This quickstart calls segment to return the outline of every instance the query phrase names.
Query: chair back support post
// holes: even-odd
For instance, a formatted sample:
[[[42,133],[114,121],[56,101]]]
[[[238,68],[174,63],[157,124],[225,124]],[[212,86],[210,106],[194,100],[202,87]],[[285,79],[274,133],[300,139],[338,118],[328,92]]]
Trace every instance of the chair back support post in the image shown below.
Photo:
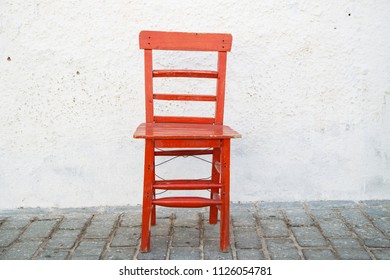
[[[154,114],[153,93],[153,76],[152,72],[153,66],[152,50],[149,49],[145,49],[144,52],[145,82],[145,96],[146,122],[151,124],[154,120]]]
[[[224,52],[220,51],[219,53],[218,51],[218,75],[216,91],[217,101],[216,99],[215,114],[215,124],[219,125],[223,125],[224,110],[225,88],[226,73],[226,69],[227,53],[223,51]]]

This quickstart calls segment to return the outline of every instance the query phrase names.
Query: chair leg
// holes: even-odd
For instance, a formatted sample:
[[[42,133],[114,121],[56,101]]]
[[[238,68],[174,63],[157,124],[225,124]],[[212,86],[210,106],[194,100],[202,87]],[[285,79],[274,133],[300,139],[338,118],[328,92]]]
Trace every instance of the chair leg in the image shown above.
[[[220,181],[220,174],[218,170],[216,168],[216,162],[220,162],[221,161],[220,156],[220,149],[218,148],[214,148],[213,152],[212,165],[212,183],[219,183]],[[210,224],[216,224],[218,221],[218,210],[217,206],[210,206],[209,221]],[[210,198],[213,199],[215,195],[215,194],[219,194],[219,190],[217,189],[212,189],[210,194]]]
[[[142,218],[141,241],[140,252],[150,252],[150,228],[152,217],[152,198],[153,194],[152,191],[152,187],[154,179],[153,175],[154,173],[154,144],[153,140],[146,140],[145,147],[144,175],[144,188],[143,195]]]
[[[152,206],[151,221],[151,226],[155,226],[156,224],[156,205],[153,204]],[[154,189],[153,192],[153,199],[157,198],[156,197]]]
[[[222,186],[221,195],[222,204],[221,207],[221,219],[220,228],[221,226],[220,235],[220,251],[224,252],[228,252],[229,250],[230,237],[229,233],[230,221],[230,138],[222,141],[222,150],[221,173],[221,179],[223,187]]]

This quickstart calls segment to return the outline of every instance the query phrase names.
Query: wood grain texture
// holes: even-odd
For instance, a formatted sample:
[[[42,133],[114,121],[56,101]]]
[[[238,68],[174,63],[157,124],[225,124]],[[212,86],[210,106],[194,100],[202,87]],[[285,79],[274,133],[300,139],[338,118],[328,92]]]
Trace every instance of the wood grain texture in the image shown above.
[[[139,35],[139,47],[142,49],[169,50],[185,50],[208,51],[230,51],[232,44],[232,34],[214,33],[200,33],[178,32],[149,31],[141,31]]]
[[[214,78],[214,79],[218,78],[218,73],[217,71],[203,70],[187,70],[178,69],[174,70],[153,70],[153,77],[158,78],[171,77],[175,77],[180,78],[178,77],[193,78]]]
[[[192,140],[200,139],[216,139],[239,138],[242,136],[237,132],[228,126],[224,125],[198,124],[167,123],[144,123],[139,126],[134,134],[134,138],[157,139],[194,139]]]

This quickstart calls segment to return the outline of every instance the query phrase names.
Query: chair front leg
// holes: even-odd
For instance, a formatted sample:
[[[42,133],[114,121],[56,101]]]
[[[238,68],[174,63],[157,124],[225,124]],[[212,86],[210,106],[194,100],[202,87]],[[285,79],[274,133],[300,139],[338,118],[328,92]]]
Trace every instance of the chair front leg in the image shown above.
[[[220,234],[220,250],[223,252],[228,252],[229,250],[230,237],[229,233],[230,221],[230,139],[222,139],[221,164],[221,183],[222,181],[221,198],[222,202],[221,209],[221,221],[220,225],[221,229]]]
[[[146,140],[145,145],[144,175],[143,205],[142,208],[142,222],[141,237],[141,241],[140,252],[150,252],[150,228],[152,220],[152,203],[153,193],[152,186],[154,182],[154,140]]]
[[[217,169],[217,165],[220,165],[221,161],[221,155],[220,148],[215,148],[213,149],[212,168],[212,183],[220,183],[220,170]],[[217,206],[210,206],[209,221],[210,224],[216,224],[218,221],[218,210]],[[211,189],[210,199],[214,199],[216,195],[219,195],[219,190],[217,189]]]

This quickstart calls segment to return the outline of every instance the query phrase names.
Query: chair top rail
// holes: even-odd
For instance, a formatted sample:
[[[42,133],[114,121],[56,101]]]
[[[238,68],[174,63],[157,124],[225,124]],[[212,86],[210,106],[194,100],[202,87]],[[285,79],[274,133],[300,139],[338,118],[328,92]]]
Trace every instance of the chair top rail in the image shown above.
[[[232,35],[223,33],[200,33],[178,32],[149,31],[141,31],[139,35],[139,43],[140,49],[165,50],[173,50],[196,51],[230,51],[232,43]]]

